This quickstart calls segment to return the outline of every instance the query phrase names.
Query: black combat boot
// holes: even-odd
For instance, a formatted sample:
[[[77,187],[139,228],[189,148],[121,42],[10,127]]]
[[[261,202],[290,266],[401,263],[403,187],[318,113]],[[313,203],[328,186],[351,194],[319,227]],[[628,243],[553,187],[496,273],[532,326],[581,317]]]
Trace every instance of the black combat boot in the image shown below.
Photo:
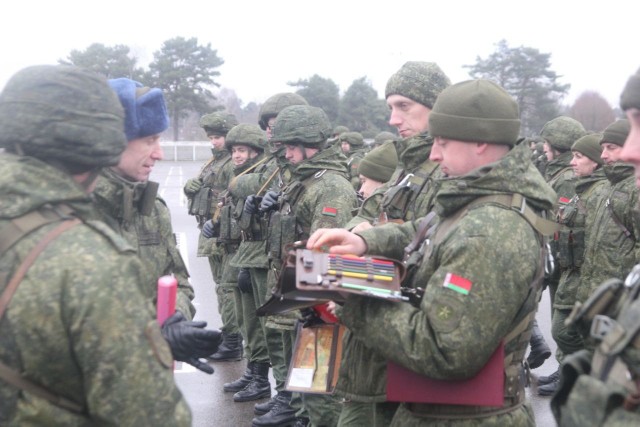
[[[250,383],[243,389],[234,394],[233,399],[236,402],[243,402],[256,400],[271,396],[271,386],[269,382],[268,375],[270,364],[268,363],[261,363],[255,362],[252,367],[252,378]]]
[[[293,423],[293,427],[306,427],[309,425],[310,421],[308,418],[304,417],[297,417],[294,424]]]
[[[298,411],[290,406],[291,396],[291,392],[287,391],[280,391],[277,395],[274,406],[272,408],[269,412],[252,420],[252,427],[277,427],[296,422],[296,412]]]
[[[559,370],[557,370],[548,376],[542,376],[538,377],[537,382],[538,386],[540,386],[548,384],[559,381]]]
[[[537,390],[539,396],[549,396],[553,395],[556,391],[559,385],[559,374],[558,377],[554,380],[543,385],[539,385]]]
[[[229,383],[225,383],[223,386],[223,390],[226,392],[237,392],[243,390],[251,381],[253,377],[253,362],[248,362],[246,369],[242,376],[238,379],[234,381]]]
[[[530,369],[535,369],[543,365],[544,361],[551,356],[551,351],[545,340],[545,339],[535,319],[533,323],[532,334],[530,340],[530,352],[527,358],[527,362]]]
[[[277,398],[277,394],[273,396],[266,402],[254,405],[254,414],[259,416],[265,414],[270,411],[275,404],[275,402]]]
[[[237,361],[241,360],[243,355],[242,338],[240,333],[230,334],[223,332],[223,341],[216,352],[207,358],[213,361]]]

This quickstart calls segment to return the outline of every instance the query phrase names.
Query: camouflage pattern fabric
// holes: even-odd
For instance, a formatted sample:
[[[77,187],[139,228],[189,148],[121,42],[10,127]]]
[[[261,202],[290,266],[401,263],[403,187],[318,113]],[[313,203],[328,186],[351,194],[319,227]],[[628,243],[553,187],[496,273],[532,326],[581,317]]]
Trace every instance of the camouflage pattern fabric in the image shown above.
[[[358,173],[360,161],[364,158],[367,151],[366,149],[360,149],[358,150],[351,150],[347,159],[347,163],[349,174],[349,180],[356,192],[360,186],[359,171]]]
[[[157,195],[151,212],[147,215],[142,214],[138,209],[138,203],[145,188],[145,184],[126,181],[110,169],[105,169],[100,174],[93,194],[101,220],[108,224],[111,228],[126,239],[137,251],[141,259],[151,274],[152,279],[145,285],[145,294],[149,301],[155,305],[157,290],[157,279],[162,276],[172,274],[176,277],[178,284],[178,293],[176,303],[176,310],[182,312],[187,319],[191,320],[196,311],[191,301],[194,297],[194,292],[189,280],[189,275],[183,260],[179,252],[171,224],[170,212],[164,201]]]
[[[62,235],[52,242],[36,261],[19,286],[0,325],[0,360],[19,371],[28,379],[87,408],[85,416],[69,412],[30,393],[20,391],[0,380],[0,426],[42,425],[59,426],[115,425],[122,426],[191,426],[190,410],[174,382],[170,349],[162,337],[148,295],[147,287],[151,280],[132,246],[103,223],[93,220],[97,215],[90,199],[74,181],[57,169],[32,158],[0,154],[0,229],[10,220],[35,210],[46,204],[68,203],[85,223]],[[0,274],[10,276],[26,254],[55,224],[37,230],[25,237],[0,257]]]
[[[540,262],[540,245],[536,232],[517,211],[488,202],[473,206],[444,236],[440,243],[427,245],[422,260],[411,280],[410,286],[426,288],[419,309],[410,304],[394,303],[366,297],[349,298],[341,313],[341,321],[358,337],[386,358],[425,376],[437,379],[462,379],[475,375],[483,366],[500,342],[517,324],[517,317],[535,312],[535,303],[524,306],[525,301],[536,301],[530,286]],[[530,150],[521,144],[499,161],[462,177],[442,179],[436,198],[436,211],[441,218],[448,218],[478,198],[484,196],[508,193],[521,193],[534,210],[551,210],[556,196],[529,160]],[[526,403],[498,415],[441,418],[454,409],[445,405],[431,405],[441,416],[415,415],[404,403],[395,415],[392,426],[437,426],[534,425],[532,411]],[[401,225],[389,224],[361,232],[368,246],[368,253],[402,259],[404,248],[415,235],[416,221]],[[468,295],[451,289],[448,281],[454,276],[468,281]],[[517,350],[510,346],[523,346],[517,339],[506,345],[505,356]],[[522,397],[523,389],[519,389],[518,396]],[[518,349],[522,358],[525,350]]]
[[[632,165],[618,162],[611,165],[603,165],[604,170],[609,182],[605,188],[595,210],[593,223],[587,231],[589,238],[587,242],[581,276],[582,283],[576,295],[577,301],[585,301],[601,283],[610,278],[623,278],[626,274],[640,258],[640,246],[637,242],[640,232],[640,214],[637,209],[638,203],[638,189],[635,184],[634,169]],[[630,235],[626,235],[621,225],[625,228]]]

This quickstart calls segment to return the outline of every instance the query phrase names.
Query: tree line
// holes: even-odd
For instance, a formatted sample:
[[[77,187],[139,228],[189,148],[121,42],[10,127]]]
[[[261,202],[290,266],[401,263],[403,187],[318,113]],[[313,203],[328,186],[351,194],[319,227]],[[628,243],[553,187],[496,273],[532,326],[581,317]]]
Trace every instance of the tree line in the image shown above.
[[[217,68],[225,63],[210,43],[201,46],[196,38],[177,37],[164,42],[159,50],[154,52],[152,61],[146,69],[138,65],[138,60],[127,45],[106,46],[97,42],[82,50],[72,50],[66,59],[58,60],[63,64],[71,64],[91,69],[109,78],[127,77],[142,82],[146,85],[163,89],[171,122],[170,132],[174,141],[204,139],[204,134],[198,125],[199,116],[222,108],[236,115],[241,122],[256,123],[260,105],[253,102],[244,105],[232,88],[223,88],[213,93],[221,85],[215,80],[221,75]],[[600,132],[619,115],[598,92],[586,92],[580,95],[570,107],[562,103],[570,88],[570,84],[560,84],[560,77],[550,68],[551,55],[528,46],[510,47],[505,39],[495,44],[495,51],[485,58],[477,57],[474,64],[465,65],[471,78],[484,78],[492,80],[506,89],[519,104],[522,123],[521,135],[527,137],[536,136],[546,122],[561,114],[568,115],[579,121],[590,131]],[[332,79],[316,75],[286,83],[297,93],[304,97],[311,105],[322,108],[334,125],[343,125],[354,131],[361,132],[365,138],[371,138],[380,131],[396,131],[388,125],[388,110],[384,99],[379,97],[366,76],[354,80],[341,97],[339,87]]]

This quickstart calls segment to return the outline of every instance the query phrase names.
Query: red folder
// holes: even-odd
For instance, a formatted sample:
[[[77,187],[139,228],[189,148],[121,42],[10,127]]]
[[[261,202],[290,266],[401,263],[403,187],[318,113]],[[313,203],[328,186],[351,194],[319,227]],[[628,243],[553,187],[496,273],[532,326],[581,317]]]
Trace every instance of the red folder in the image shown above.
[[[504,345],[502,341],[484,367],[472,378],[461,380],[440,380],[428,378],[396,364],[390,361],[387,364],[387,401],[441,404],[465,405],[474,406],[492,406],[499,407],[503,405],[504,397]]]

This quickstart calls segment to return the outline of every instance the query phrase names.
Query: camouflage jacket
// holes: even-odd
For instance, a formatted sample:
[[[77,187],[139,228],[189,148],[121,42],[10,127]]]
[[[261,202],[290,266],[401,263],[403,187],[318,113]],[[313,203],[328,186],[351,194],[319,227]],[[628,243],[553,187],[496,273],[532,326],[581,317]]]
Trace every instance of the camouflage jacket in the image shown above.
[[[404,149],[399,157],[399,161],[404,167],[398,168],[389,181],[374,191],[372,195],[365,200],[358,213],[344,228],[351,229],[363,221],[374,223],[379,217],[380,213],[384,211],[389,219],[411,220],[425,215],[432,209],[435,190],[434,183],[440,174],[438,165],[429,160],[433,139],[427,132],[421,134],[403,141]]]
[[[353,150],[348,154],[347,159],[347,166],[349,173],[349,180],[356,192],[360,186],[359,171],[359,166],[366,153],[366,148],[362,148],[357,150]]]
[[[364,297],[350,298],[343,307],[340,320],[358,337],[389,360],[431,378],[444,380],[469,378],[480,370],[502,340],[524,320],[534,315],[538,294],[531,286],[542,262],[539,235],[517,210],[491,202],[479,202],[471,207],[436,243],[429,238],[418,253],[423,256],[410,280],[410,286],[425,288],[425,293],[419,306]],[[499,161],[476,170],[462,177],[442,179],[436,199],[436,210],[442,221],[451,217],[481,197],[518,193],[525,197],[533,211],[550,210],[553,206],[555,194],[529,160],[529,148],[520,144]],[[417,220],[400,225],[389,224],[361,232],[371,254],[378,254],[398,259],[403,258],[403,250],[416,234]],[[437,419],[444,414],[457,413],[459,408],[443,405],[425,405],[427,413],[434,412],[434,417],[413,415],[408,406],[401,407],[394,420],[394,425],[453,425],[451,419]],[[462,425],[534,425],[526,408],[517,405],[501,414],[478,416],[471,415],[461,421]],[[513,362],[520,373],[530,331],[529,326],[505,345],[505,357],[513,357]],[[508,382],[505,386],[505,399],[524,399],[523,384]]]
[[[560,205],[558,217],[558,222],[564,227],[557,233],[558,239],[558,245],[557,267],[561,269],[561,275],[560,280],[553,303],[553,307],[559,309],[571,309],[576,301],[576,293],[581,283],[580,278],[581,269],[584,259],[585,246],[588,239],[587,230],[590,230],[597,204],[607,180],[603,168],[598,168],[592,175],[585,177],[576,177],[576,195],[567,203]]]
[[[141,212],[140,200],[144,197],[145,184],[126,181],[111,170],[107,169],[100,174],[93,194],[101,219],[127,240],[137,251],[139,256],[153,278],[146,286],[145,293],[149,300],[155,304],[157,293],[157,279],[162,276],[174,274],[178,282],[178,294],[176,302],[176,310],[181,311],[187,319],[191,319],[195,313],[195,309],[191,302],[194,297],[194,293],[185,264],[180,254],[172,227],[169,209],[160,197],[156,196],[149,212]]]
[[[640,259],[640,245],[636,242],[640,235],[640,214],[637,209],[638,203],[638,189],[635,184],[634,168],[631,164],[617,163],[613,165],[605,165],[604,169],[609,182],[604,188],[595,210],[593,222],[587,232],[589,236],[586,247],[581,275],[582,283],[576,297],[578,301],[583,301],[604,281],[610,278],[623,278]]]
[[[0,426],[42,425],[53,426],[85,426],[94,425],[127,426],[191,426],[190,410],[174,382],[170,349],[162,338],[145,288],[150,280],[133,247],[102,222],[96,221],[97,214],[91,200],[77,184],[59,170],[32,158],[0,154],[0,230],[11,220],[48,205],[67,204],[84,222],[53,240],[31,267],[17,289],[0,324],[0,361],[19,371],[27,379],[86,408],[86,414],[80,415],[63,409],[31,393],[21,391],[0,380]],[[44,226],[25,236],[0,256],[0,275],[9,278],[26,255],[57,223]]]

